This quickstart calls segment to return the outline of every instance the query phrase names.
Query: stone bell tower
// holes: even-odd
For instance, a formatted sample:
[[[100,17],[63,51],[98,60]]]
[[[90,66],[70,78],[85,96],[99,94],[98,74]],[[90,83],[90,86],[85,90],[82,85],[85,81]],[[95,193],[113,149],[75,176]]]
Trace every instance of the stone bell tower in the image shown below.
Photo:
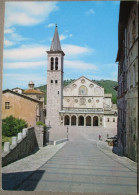
[[[59,110],[60,112],[63,108],[63,65],[64,55],[65,55],[61,48],[60,42],[59,38],[57,24],[55,30],[55,31],[51,46],[50,51],[47,51],[48,55],[47,74],[47,101],[46,120],[46,125],[54,126],[55,125],[60,125],[60,119]]]

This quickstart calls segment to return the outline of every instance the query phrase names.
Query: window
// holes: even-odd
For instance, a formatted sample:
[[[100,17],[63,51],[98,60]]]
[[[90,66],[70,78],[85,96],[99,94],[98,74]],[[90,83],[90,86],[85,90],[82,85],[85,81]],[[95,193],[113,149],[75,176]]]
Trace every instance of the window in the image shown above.
[[[5,109],[10,109],[10,102],[5,102]]]
[[[55,70],[58,70],[58,57],[56,57],[55,60]]]
[[[79,87],[79,95],[87,95],[87,87],[83,85]]]
[[[51,83],[53,83],[53,80],[51,80]]]
[[[54,58],[52,56],[51,61],[51,70],[55,69],[54,68]]]
[[[55,80],[56,85],[58,82],[58,80]]]

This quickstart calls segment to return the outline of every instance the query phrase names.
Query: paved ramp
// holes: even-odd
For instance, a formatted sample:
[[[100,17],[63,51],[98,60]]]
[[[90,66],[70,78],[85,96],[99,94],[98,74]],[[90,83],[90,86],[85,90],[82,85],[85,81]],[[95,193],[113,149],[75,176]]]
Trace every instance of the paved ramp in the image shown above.
[[[96,143],[83,138],[82,140],[78,140],[69,141],[60,151],[38,170],[25,182],[17,190],[41,191],[76,192],[86,192],[113,193],[136,193],[136,186],[137,182],[136,177],[136,173],[119,163],[115,161],[98,149]]]

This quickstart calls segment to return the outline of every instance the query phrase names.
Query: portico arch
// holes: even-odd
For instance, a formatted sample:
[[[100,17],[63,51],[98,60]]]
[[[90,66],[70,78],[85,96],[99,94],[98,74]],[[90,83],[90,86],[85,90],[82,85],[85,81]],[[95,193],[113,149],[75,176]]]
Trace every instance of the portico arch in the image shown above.
[[[84,126],[84,117],[83,116],[79,116],[78,121],[78,125],[80,126]]]
[[[86,126],[91,126],[91,118],[92,117],[88,116],[86,118]]]
[[[74,114],[71,118],[71,125],[76,125],[76,116]]]
[[[65,116],[64,125],[69,125],[69,123],[70,119],[68,115]]]
[[[93,118],[93,126],[98,126],[98,118],[99,117],[95,116]]]

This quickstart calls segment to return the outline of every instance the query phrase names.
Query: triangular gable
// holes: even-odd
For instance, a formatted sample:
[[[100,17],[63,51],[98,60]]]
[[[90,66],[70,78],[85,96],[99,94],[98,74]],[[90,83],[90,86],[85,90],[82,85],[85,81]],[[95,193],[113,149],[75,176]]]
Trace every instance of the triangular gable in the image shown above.
[[[77,79],[71,82],[71,83],[64,87],[64,89],[68,88],[69,87],[76,82],[81,79],[83,79],[87,80],[93,84],[94,84],[99,87],[103,89],[103,87],[102,87],[93,81],[89,79],[84,76],[82,76]]]

